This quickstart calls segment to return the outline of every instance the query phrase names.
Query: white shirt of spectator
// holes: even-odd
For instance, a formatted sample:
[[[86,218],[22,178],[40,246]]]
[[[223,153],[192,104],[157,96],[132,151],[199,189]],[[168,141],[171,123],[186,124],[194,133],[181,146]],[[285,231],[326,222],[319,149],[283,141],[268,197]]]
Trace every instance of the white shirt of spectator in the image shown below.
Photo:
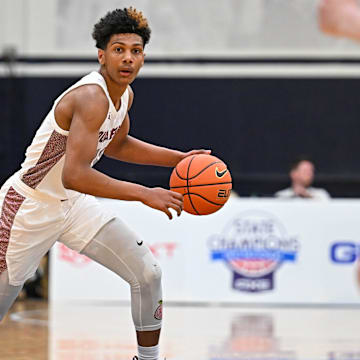
[[[299,196],[299,195],[294,192],[293,188],[290,187],[283,190],[281,190],[275,193],[275,197],[283,199],[291,199],[295,198],[302,199],[317,200],[326,201],[331,199],[330,194],[324,189],[319,188],[309,187],[305,190],[311,195],[311,198],[307,198]]]

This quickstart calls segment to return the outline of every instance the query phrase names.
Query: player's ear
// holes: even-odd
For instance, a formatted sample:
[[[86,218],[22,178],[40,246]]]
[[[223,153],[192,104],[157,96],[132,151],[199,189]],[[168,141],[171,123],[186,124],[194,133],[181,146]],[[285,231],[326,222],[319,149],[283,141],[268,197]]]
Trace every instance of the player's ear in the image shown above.
[[[105,63],[105,54],[104,50],[100,49],[98,49],[98,63],[99,61],[100,65],[104,65]]]

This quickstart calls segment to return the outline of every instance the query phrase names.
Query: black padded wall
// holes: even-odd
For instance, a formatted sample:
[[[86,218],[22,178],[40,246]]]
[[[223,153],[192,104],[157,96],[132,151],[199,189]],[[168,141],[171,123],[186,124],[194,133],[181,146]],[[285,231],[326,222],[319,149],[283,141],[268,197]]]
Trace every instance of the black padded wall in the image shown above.
[[[185,150],[196,148],[211,148],[214,154],[227,162],[233,176],[235,190],[242,195],[266,196],[287,185],[287,174],[289,162],[301,153],[312,157],[317,167],[316,185],[326,187],[334,197],[360,196],[360,167],[357,153],[360,135],[359,126],[359,80],[351,79],[279,78],[250,79],[192,78],[139,78],[134,82],[135,100],[130,114],[132,135],[153,143]],[[0,78],[0,102],[2,129],[0,136],[0,158],[2,162],[1,183],[17,168],[23,159],[25,150],[41,121],[51,107],[54,99],[78,78],[44,77],[37,78],[28,77],[24,78]],[[122,164],[105,158],[96,167],[116,177],[153,186],[157,185],[166,186],[171,169]]]

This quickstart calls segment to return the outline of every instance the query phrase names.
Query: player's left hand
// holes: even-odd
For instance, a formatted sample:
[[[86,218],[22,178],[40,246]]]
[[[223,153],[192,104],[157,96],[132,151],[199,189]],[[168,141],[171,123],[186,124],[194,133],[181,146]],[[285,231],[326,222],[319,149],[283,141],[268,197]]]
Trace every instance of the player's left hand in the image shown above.
[[[192,155],[203,154],[211,155],[209,154],[211,154],[211,150],[205,149],[196,149],[198,150],[193,150],[183,153],[181,158],[180,161],[185,158]]]

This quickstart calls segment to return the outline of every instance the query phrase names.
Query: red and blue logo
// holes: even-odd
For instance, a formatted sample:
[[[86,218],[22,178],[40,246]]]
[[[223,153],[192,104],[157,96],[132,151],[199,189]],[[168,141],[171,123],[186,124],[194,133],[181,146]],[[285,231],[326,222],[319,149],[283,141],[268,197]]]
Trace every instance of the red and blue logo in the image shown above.
[[[299,247],[299,243],[296,236],[289,236],[283,224],[273,215],[263,211],[254,210],[242,213],[231,220],[225,227],[221,234],[216,234],[211,236],[208,243],[211,253],[211,259],[214,261],[224,261],[233,273],[233,280],[232,287],[236,290],[248,292],[258,292],[270,290],[274,289],[274,273],[284,262],[296,262]]]

